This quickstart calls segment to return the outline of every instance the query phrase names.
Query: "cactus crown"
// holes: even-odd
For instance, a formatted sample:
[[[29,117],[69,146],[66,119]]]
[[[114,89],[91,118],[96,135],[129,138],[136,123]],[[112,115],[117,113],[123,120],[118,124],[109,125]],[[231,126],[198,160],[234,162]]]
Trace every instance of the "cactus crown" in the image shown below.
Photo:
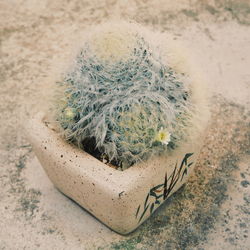
[[[96,30],[86,37],[73,65],[60,83],[64,90],[58,105],[57,119],[65,130],[67,139],[72,141],[87,151],[94,151],[99,153],[99,158],[103,157],[124,169],[140,161],[148,159],[152,155],[175,149],[185,137],[186,129],[189,125],[192,114],[192,107],[190,99],[191,91],[186,83],[183,74],[176,73],[170,66],[162,62],[160,49],[153,45],[144,35],[139,26],[132,24],[123,23],[115,26],[107,24]]]

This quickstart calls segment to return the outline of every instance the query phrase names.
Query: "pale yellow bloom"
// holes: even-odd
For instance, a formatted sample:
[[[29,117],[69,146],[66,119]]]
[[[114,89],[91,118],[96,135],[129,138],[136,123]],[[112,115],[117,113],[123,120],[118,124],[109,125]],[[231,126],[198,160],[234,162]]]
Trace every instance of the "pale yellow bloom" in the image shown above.
[[[160,130],[157,134],[156,137],[156,141],[162,142],[161,143],[166,145],[170,142],[171,138],[171,134],[165,129],[164,130],[162,126]]]
[[[64,111],[64,115],[66,119],[70,119],[69,120],[74,118],[75,115],[73,110],[70,108],[66,108]]]

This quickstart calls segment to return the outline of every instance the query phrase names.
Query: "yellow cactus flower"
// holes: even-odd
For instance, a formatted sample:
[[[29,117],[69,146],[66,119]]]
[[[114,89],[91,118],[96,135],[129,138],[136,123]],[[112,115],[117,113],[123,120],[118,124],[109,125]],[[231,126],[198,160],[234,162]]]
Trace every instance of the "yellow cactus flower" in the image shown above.
[[[75,114],[73,110],[71,108],[67,108],[64,110],[64,114],[65,118],[70,120],[74,118]]]
[[[162,142],[161,143],[166,145],[170,142],[171,138],[170,139],[171,135],[165,128],[164,130],[162,126],[161,128],[157,134],[156,137],[156,141]]]

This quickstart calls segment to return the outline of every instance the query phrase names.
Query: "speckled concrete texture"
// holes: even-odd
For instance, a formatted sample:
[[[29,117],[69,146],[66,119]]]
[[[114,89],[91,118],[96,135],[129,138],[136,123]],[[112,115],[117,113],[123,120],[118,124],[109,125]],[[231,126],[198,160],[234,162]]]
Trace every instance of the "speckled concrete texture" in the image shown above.
[[[203,136],[206,125],[196,132],[196,139],[187,142],[177,149],[170,155],[163,155],[160,157],[153,157],[144,162],[136,164],[131,168],[121,171],[107,165],[65,141],[51,126],[44,115],[39,114],[31,119],[26,126],[27,136],[28,140],[31,144],[36,156],[40,162],[47,175],[56,188],[76,202],[110,228],[116,232],[125,235],[133,231],[158,209],[169,197],[185,184],[195,167],[195,165],[203,140]]]
[[[1,114],[0,135],[0,249],[223,249],[249,249],[250,243],[249,233],[250,227],[250,179],[249,154],[250,130],[249,126],[250,75],[249,71],[250,61],[250,34],[249,30],[250,20],[250,4],[248,0],[230,1],[226,0],[210,1],[179,1],[175,3],[169,0],[132,1],[54,1],[12,0],[0,2],[0,38],[1,44],[0,79],[1,83],[0,98],[0,110]],[[146,222],[137,230],[129,236],[121,236],[108,229],[76,204],[55,189],[44,173],[23,133],[21,126],[31,115],[46,108],[51,96],[51,89],[57,78],[58,69],[68,57],[72,42],[79,38],[79,32],[91,23],[97,23],[115,14],[130,18],[158,29],[173,34],[177,40],[184,41],[194,53],[197,61],[207,76],[211,93],[212,118],[206,140],[195,171],[188,183],[182,188]]]

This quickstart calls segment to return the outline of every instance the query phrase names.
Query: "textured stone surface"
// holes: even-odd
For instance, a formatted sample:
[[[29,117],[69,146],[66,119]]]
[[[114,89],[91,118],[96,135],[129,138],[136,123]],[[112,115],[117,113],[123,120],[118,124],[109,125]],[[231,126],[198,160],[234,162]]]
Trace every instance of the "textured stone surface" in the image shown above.
[[[177,1],[119,1],[119,5],[114,1],[22,1],[15,0],[0,2],[0,38],[1,44],[0,79],[1,83],[0,98],[0,111],[2,120],[0,129],[0,249],[94,249],[99,247],[106,249],[247,249],[250,244],[249,234],[250,226],[249,216],[250,210],[249,124],[250,76],[249,72],[250,58],[250,34],[249,30],[250,18],[250,5],[248,0],[232,1]],[[140,22],[171,33],[179,40],[183,41],[193,50],[198,62],[207,76],[212,95],[211,100],[213,114],[207,137],[196,169],[190,181],[179,191],[150,219],[131,235],[124,237],[112,232],[77,205],[55,189],[47,178],[23,135],[21,124],[33,114],[46,107],[51,95],[51,89],[57,77],[58,68],[68,58],[72,45],[78,38],[82,28],[110,17],[116,13],[124,17],[130,17]]]

